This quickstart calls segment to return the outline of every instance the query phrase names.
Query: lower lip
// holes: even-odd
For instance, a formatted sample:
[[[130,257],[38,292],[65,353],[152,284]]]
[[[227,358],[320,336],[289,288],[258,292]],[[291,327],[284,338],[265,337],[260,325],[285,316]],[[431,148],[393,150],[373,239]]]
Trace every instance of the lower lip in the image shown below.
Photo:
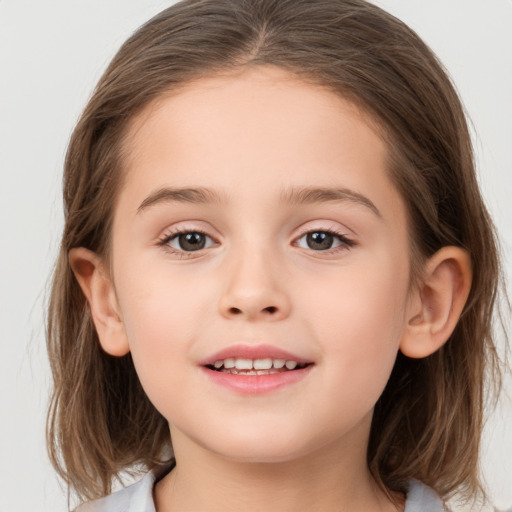
[[[216,384],[227,388],[238,393],[254,395],[259,394],[269,393],[293,384],[298,382],[305,378],[312,369],[313,364],[301,369],[272,374],[262,375],[246,375],[226,373],[212,370],[206,367],[202,367],[208,378]]]

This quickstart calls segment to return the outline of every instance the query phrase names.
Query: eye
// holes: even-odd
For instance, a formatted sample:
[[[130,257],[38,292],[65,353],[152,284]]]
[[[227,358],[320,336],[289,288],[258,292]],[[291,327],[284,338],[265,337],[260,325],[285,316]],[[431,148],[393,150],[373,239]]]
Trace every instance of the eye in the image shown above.
[[[350,247],[353,245],[352,241],[341,234],[326,230],[318,230],[316,231],[311,231],[303,235],[297,240],[296,245],[302,248],[305,248],[317,251],[325,251],[343,246]]]
[[[188,231],[186,232],[180,232],[172,234],[162,241],[162,245],[167,245],[173,249],[179,251],[189,252],[198,251],[212,246],[216,243],[209,236],[204,233],[197,231]]]

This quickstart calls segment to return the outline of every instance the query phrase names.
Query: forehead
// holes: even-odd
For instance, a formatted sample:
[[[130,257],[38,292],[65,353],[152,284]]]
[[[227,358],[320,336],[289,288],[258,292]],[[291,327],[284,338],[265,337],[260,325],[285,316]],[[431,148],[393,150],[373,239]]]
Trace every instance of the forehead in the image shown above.
[[[166,145],[193,144],[197,156],[207,150],[209,143],[229,142],[233,137],[233,130],[239,130],[237,136],[248,144],[266,138],[270,146],[280,145],[284,148],[286,142],[303,137],[308,138],[318,146],[322,141],[327,147],[345,125],[351,124],[351,130],[344,132],[344,138],[356,139],[364,132],[373,136],[372,152],[380,151],[382,157],[386,158],[387,153],[380,126],[374,118],[360,107],[329,89],[308,83],[288,71],[272,66],[260,66],[233,73],[227,73],[198,79],[163,94],[151,103],[129,123],[124,141],[125,172],[137,166],[137,161],[151,157],[147,150],[151,145],[153,150],[160,139],[154,135],[166,137]],[[306,151],[310,144],[299,149]]]
[[[276,67],[258,67],[243,71],[199,79],[161,96],[138,115],[131,123],[125,142],[124,178],[136,193],[167,186],[197,186],[219,188],[228,195],[250,193],[258,190],[282,196],[290,187],[305,187],[313,185],[322,187],[339,186],[352,189],[390,188],[391,184],[386,172],[388,156],[387,147],[374,121],[355,104],[325,88],[302,81],[294,75]]]

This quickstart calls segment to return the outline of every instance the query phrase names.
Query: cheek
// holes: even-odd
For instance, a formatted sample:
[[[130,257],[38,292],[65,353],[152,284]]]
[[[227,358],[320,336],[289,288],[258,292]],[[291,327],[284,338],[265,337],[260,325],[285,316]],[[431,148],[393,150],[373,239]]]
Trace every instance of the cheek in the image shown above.
[[[123,286],[118,291],[119,303],[132,357],[140,380],[146,392],[156,407],[162,412],[162,406],[171,391],[180,388],[179,384],[189,364],[189,349],[197,332],[198,320],[205,315],[201,305],[207,301],[198,300],[198,295],[193,286],[183,286],[172,279],[167,278],[163,269],[155,268],[138,273],[132,266],[130,273],[119,273],[119,282]]]
[[[379,262],[369,265],[362,261],[360,266],[354,266],[324,285],[324,290],[317,290],[311,309],[309,328],[318,340],[323,340],[321,350],[335,389],[349,384],[353,400],[365,400],[368,407],[372,407],[384,389],[394,364],[405,325],[407,303],[408,275],[400,264],[393,263],[392,259],[383,257]]]
[[[374,342],[396,336],[403,326],[407,304],[408,272],[399,268],[400,262],[394,264],[390,256],[385,255],[380,259],[367,262],[363,259],[339,272],[326,275],[316,280],[314,295],[311,288],[304,287],[303,295],[310,303],[314,317],[321,319],[317,326],[331,331],[334,337],[342,337],[351,333],[359,333],[360,341],[374,337]],[[404,262],[405,269],[408,262]]]
[[[171,271],[165,260],[155,263],[156,261],[133,258],[130,265],[130,258],[126,257],[117,267],[116,282],[120,285],[117,289],[120,306],[131,349],[136,351],[140,345],[149,355],[152,350],[145,350],[150,343],[153,351],[167,351],[176,349],[190,339],[204,313],[204,306],[212,303],[206,299],[211,292],[203,286],[198,286],[197,276],[185,271]]]

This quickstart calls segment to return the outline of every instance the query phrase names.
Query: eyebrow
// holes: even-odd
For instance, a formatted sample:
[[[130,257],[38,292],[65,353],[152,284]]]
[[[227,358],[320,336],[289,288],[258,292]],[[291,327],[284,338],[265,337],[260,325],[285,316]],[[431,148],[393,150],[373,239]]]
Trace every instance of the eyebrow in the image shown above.
[[[150,194],[147,198],[143,200],[136,212],[140,213],[149,207],[158,204],[168,202],[177,202],[199,204],[218,203],[223,201],[223,196],[215,191],[204,187],[200,187],[196,188],[161,188]]]
[[[365,196],[348,188],[310,187],[294,187],[284,191],[281,195],[281,201],[290,204],[299,205],[332,202],[340,202],[349,201],[363,206],[367,208],[380,218],[382,218],[382,214],[371,200]],[[170,188],[166,187],[157,190],[144,199],[138,208],[136,213],[140,213],[150,207],[161,203],[172,202],[177,202],[197,204],[202,204],[221,203],[226,201],[226,196],[218,192],[208,188],[203,187],[191,188]]]
[[[292,204],[309,204],[329,202],[340,202],[349,201],[363,206],[367,208],[380,218],[382,218],[382,214],[372,201],[365,196],[355,191],[345,188],[334,188],[302,187],[300,188],[291,188],[287,190],[281,195],[281,199],[285,202]]]

